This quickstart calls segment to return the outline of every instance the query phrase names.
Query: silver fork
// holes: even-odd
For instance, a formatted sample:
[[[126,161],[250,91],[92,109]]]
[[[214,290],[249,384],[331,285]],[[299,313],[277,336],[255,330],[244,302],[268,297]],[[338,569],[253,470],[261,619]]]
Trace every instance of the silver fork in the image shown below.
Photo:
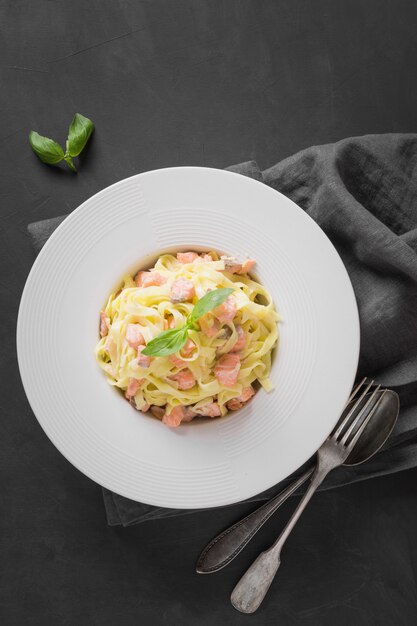
[[[200,555],[196,565],[196,573],[205,574],[216,572],[229,564],[245,547],[266,522],[293,493],[311,477],[315,469],[315,465],[307,470],[284,489],[275,496],[231,526],[224,530],[210,541]],[[369,380],[365,377],[353,390],[347,402],[344,410],[336,428],[345,415],[347,406],[352,402],[354,398]]]
[[[357,400],[336,428],[318,450],[317,455],[317,466],[312,476],[310,484],[282,533],[271,547],[259,555],[239,581],[233,591],[231,597],[232,605],[238,610],[244,613],[253,613],[261,604],[273,580],[281,562],[280,554],[284,544],[302,513],[318,487],[330,471],[345,462],[379,405],[384,394],[377,395],[381,385],[376,386],[365,402],[364,399],[369,390],[373,387],[374,381],[369,382],[364,379],[353,391],[349,399],[353,399],[359,394]]]

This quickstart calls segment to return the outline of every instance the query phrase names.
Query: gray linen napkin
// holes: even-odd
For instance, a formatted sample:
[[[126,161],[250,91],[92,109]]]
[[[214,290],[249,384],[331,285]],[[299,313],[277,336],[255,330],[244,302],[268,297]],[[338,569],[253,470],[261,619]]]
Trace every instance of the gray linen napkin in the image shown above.
[[[253,161],[234,166],[227,169],[264,182],[293,200],[317,222],[333,242],[348,270],[358,302],[361,328],[361,347],[358,376],[368,375],[399,393],[401,401],[401,413],[396,428],[386,445],[369,463],[353,468],[340,467],[327,478],[322,488],[326,489],[417,466],[417,134],[395,135],[391,134],[350,138],[334,144],[311,147],[262,172]],[[152,519],[192,513],[193,510],[178,510],[155,507],[133,501],[103,489],[108,524],[126,526]],[[62,216],[28,225],[28,230],[35,250],[39,251],[52,232],[66,217]],[[251,501],[265,500],[286,486],[310,464],[311,459],[305,466],[273,488],[254,497]]]

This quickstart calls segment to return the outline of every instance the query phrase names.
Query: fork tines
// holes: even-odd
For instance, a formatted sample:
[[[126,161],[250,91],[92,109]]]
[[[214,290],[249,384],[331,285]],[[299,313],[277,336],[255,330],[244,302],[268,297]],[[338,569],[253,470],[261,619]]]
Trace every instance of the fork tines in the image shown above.
[[[381,388],[381,385],[375,385],[374,381],[364,378],[353,390],[343,413],[337,425],[330,438],[335,440],[344,446],[351,448],[355,445],[358,439],[366,427],[381,402],[386,390],[382,394],[378,394]]]

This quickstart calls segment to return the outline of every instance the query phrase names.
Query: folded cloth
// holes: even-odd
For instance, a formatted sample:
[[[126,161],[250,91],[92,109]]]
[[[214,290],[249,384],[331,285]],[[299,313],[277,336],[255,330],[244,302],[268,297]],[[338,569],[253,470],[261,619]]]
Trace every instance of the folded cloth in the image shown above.
[[[321,488],[326,489],[417,466],[417,134],[388,134],[351,138],[332,144],[308,148],[262,172],[253,161],[227,168],[232,171],[257,179],[286,195],[306,211],[322,228],[336,247],[349,273],[358,303],[361,331],[361,347],[358,376],[371,376],[380,383],[397,391],[401,401],[400,416],[393,434],[382,450],[368,463],[353,468],[341,467],[332,472]],[[133,501],[103,489],[108,524],[126,526],[153,519],[194,513],[190,511],[161,508]],[[28,230],[35,249],[39,251],[52,232],[66,216],[62,216],[28,225]],[[305,466],[273,488],[250,499],[257,502],[272,497],[303,471],[310,461]]]

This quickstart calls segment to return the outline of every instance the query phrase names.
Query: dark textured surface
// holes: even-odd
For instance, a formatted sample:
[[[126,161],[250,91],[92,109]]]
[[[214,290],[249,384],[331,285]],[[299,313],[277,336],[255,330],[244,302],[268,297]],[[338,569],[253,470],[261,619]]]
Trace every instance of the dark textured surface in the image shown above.
[[[254,157],[263,169],[303,147],[363,133],[414,131],[417,119],[417,86],[415,76],[417,6],[414,1],[353,0],[280,1],[126,1],[42,2],[2,2],[0,6],[1,41],[0,204],[1,376],[2,382],[0,540],[1,544],[0,621],[7,626],[148,624],[173,626],[234,624],[341,626],[414,626],[417,622],[417,507],[415,470],[317,495],[286,548],[283,567],[261,612],[250,618],[237,614],[228,604],[228,595],[245,567],[274,536],[280,522],[273,522],[227,570],[211,577],[193,574],[194,559],[210,537],[246,511],[245,507],[200,513],[182,519],[157,521],[126,529],[106,527],[100,489],[80,474],[57,452],[38,426],[21,389],[14,349],[15,322],[20,294],[34,256],[25,233],[28,222],[66,213],[97,190],[138,171],[171,165],[192,164],[221,167]],[[61,140],[75,110],[92,118],[98,127],[77,176],[43,166],[27,147],[27,132],[32,128]],[[295,504],[290,501],[282,512],[282,520]]]

